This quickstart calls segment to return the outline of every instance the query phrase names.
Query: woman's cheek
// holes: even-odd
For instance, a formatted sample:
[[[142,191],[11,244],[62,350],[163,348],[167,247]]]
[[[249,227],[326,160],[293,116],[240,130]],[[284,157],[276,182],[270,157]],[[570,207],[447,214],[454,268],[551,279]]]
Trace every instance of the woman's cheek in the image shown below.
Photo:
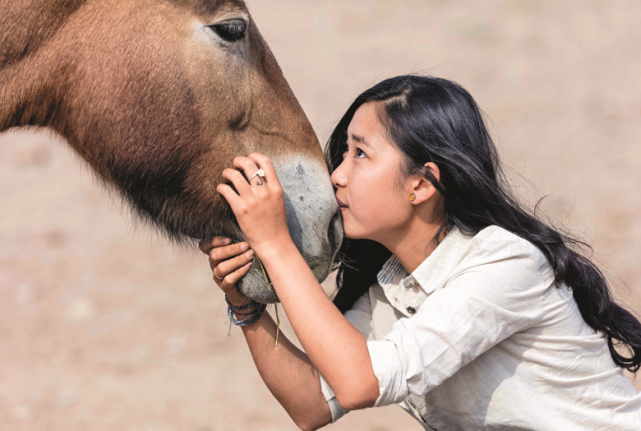
[[[349,236],[366,237],[388,227],[393,220],[393,215],[390,214],[391,208],[390,202],[394,201],[396,197],[391,192],[390,186],[383,181],[385,176],[380,172],[376,172],[368,171],[364,176],[362,172],[354,172],[358,178],[353,178],[350,182],[350,195],[349,208],[344,216],[344,222],[345,234]]]
[[[371,199],[368,203],[367,213],[368,215],[366,224],[369,231],[372,232],[376,232],[389,227],[394,224],[395,218],[395,213],[394,204],[390,205],[386,197],[382,197],[378,199]]]
[[[347,210],[343,214],[343,226],[345,235],[349,238],[354,239],[358,239],[369,238],[370,234],[380,229],[381,225],[380,217],[375,210],[376,208],[369,202],[353,202]]]
[[[374,230],[378,231],[385,230],[395,227],[398,221],[397,215],[392,206],[384,205],[386,206],[380,205],[375,212],[375,216],[373,222],[374,226],[372,226]]]

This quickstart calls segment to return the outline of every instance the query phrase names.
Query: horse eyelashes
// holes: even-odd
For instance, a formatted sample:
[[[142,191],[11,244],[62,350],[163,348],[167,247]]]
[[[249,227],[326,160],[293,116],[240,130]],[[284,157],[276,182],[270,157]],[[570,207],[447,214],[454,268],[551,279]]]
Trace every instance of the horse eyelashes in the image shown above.
[[[246,23],[242,20],[233,20],[224,22],[210,26],[211,29],[219,36],[225,40],[231,42],[235,42],[245,37],[246,33]]]

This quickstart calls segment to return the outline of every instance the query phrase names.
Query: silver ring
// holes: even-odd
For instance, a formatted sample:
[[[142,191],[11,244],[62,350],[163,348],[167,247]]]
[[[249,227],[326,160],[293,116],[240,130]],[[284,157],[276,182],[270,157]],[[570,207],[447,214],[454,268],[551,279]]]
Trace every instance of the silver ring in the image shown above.
[[[224,280],[224,276],[223,278],[218,277],[215,272],[215,267],[213,271],[212,270],[214,278],[220,281],[223,281]]]
[[[263,169],[259,169],[253,176],[249,178],[249,182],[250,181],[255,177],[258,176],[262,178],[263,178],[265,177],[265,173]]]

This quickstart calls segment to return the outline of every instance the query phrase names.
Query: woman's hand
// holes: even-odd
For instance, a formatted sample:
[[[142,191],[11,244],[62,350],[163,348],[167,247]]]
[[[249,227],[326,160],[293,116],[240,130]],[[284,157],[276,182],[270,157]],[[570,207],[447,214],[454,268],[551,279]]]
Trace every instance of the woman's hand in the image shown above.
[[[249,245],[245,242],[229,245],[231,241],[227,238],[219,237],[215,237],[211,240],[200,244],[201,251],[209,256],[209,263],[213,273],[213,277],[215,282],[227,296],[232,304],[238,308],[251,302],[251,299],[242,294],[236,287],[236,283],[250,270],[254,256],[254,252],[249,249]]]
[[[236,157],[233,162],[237,169],[226,169],[223,173],[223,178],[235,187],[237,193],[227,184],[218,184],[217,191],[227,200],[231,207],[248,244],[259,256],[271,245],[275,245],[282,241],[292,241],[288,230],[284,194],[271,161],[264,155],[253,153],[246,157]],[[264,171],[264,176],[254,175],[260,170]],[[239,170],[244,171],[244,177]]]

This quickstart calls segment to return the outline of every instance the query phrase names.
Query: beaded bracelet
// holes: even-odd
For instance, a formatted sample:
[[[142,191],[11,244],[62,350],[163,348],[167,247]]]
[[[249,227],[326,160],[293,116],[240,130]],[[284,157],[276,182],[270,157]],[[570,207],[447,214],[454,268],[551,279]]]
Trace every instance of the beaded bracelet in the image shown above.
[[[231,308],[232,312],[236,315],[243,316],[252,316],[256,314],[256,310],[253,311],[249,313],[240,313],[237,311],[232,307]]]
[[[225,295],[225,301],[227,302],[228,306],[235,310],[241,311],[249,308],[256,305],[257,303],[256,301],[252,300],[247,304],[243,306],[236,306],[231,303],[227,295]]]
[[[242,320],[237,320],[231,307],[228,307],[228,315],[230,322],[228,337],[231,336],[231,328],[232,324],[238,326],[242,327],[249,326],[257,322],[261,318],[267,307],[267,305],[258,303],[257,304],[255,312],[251,314],[249,318]]]
[[[228,305],[228,314],[230,322],[229,326],[228,337],[231,337],[231,328],[232,324],[238,326],[248,326],[257,322],[265,311],[268,305],[259,303],[253,300],[247,305],[240,307],[236,307],[231,304],[226,294],[225,298]],[[260,266],[268,289],[271,293],[273,290],[273,286],[263,264],[257,255],[256,259]],[[279,342],[280,324],[281,324],[278,312],[278,308],[276,303],[275,308],[277,323],[275,342],[275,347],[277,347]],[[256,309],[254,313],[246,314],[237,313],[236,310],[243,310],[248,308],[252,305],[255,305]],[[233,316],[234,312],[241,316],[250,315],[250,317],[244,320],[238,320]]]

